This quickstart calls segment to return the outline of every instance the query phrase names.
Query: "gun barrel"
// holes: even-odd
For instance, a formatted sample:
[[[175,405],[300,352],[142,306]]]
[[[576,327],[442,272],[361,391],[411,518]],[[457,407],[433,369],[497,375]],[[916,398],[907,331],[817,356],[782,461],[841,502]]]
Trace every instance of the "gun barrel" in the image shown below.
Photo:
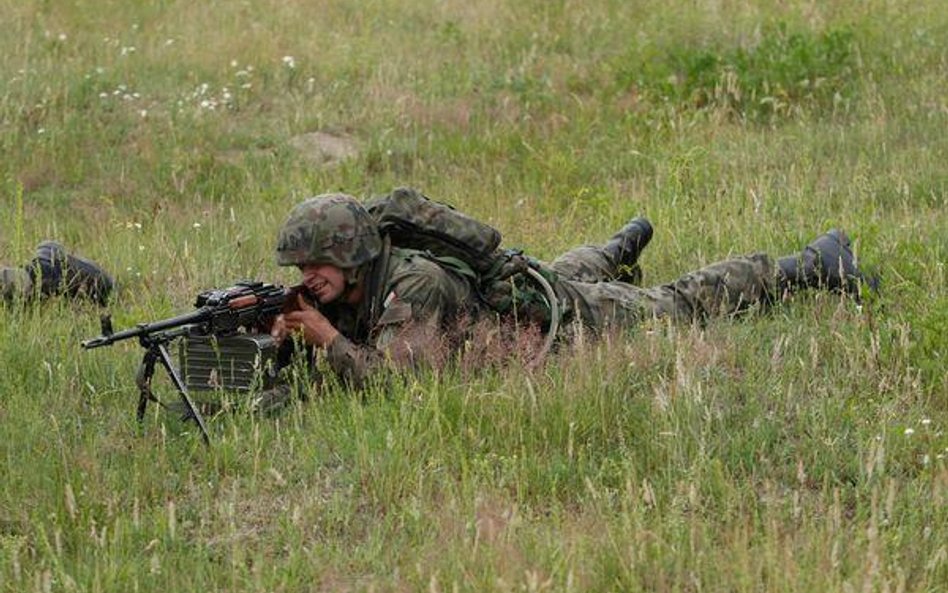
[[[98,337],[85,340],[81,341],[81,347],[84,349],[92,349],[112,344],[115,340],[110,340],[111,336],[98,336]]]
[[[142,323],[135,327],[80,342],[83,349],[92,349],[104,346],[108,346],[123,340],[144,336],[196,323],[201,323],[208,320],[212,312],[209,307],[203,307],[194,311],[170,318],[150,323]]]

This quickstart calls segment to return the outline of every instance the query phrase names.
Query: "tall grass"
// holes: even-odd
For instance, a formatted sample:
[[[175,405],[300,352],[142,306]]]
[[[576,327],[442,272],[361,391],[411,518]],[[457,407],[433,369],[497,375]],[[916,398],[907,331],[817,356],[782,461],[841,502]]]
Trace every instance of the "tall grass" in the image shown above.
[[[317,395],[272,419],[236,413],[211,420],[213,447],[204,449],[192,426],[154,408],[141,428],[133,421],[137,345],[81,353],[78,342],[98,332],[98,308],[56,300],[0,305],[0,589],[10,591],[940,591],[948,588],[948,338],[945,70],[948,17],[940,2],[691,2],[445,1],[146,3],[76,1],[65,3],[0,1],[0,192],[0,262],[25,264],[33,243],[54,236],[115,272],[120,288],[111,309],[119,327],[183,312],[200,290],[249,276],[291,283],[292,272],[273,266],[273,237],[288,208],[307,195],[338,189],[363,196],[410,184],[499,226],[507,243],[546,259],[577,243],[602,241],[632,215],[647,214],[658,230],[643,259],[646,283],[659,283],[732,253],[791,253],[831,225],[849,230],[861,260],[884,277],[884,293],[861,306],[827,295],[803,295],[769,313],[690,328],[655,324],[565,350],[539,370],[507,367],[423,374],[354,394],[328,381]],[[318,129],[357,140],[360,156],[332,168],[317,167],[292,149],[291,137]]]

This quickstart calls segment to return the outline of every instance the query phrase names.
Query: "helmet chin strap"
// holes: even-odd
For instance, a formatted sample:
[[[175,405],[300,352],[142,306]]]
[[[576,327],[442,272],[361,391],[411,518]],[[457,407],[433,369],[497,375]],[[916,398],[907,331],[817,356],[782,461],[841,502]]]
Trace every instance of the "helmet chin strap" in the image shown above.
[[[348,290],[355,286],[362,280],[365,275],[366,269],[365,265],[359,267],[346,269],[343,270],[344,277]]]
[[[345,302],[350,302],[351,298],[358,292],[360,293],[362,289],[362,280],[364,279],[369,267],[368,265],[364,265],[357,268],[351,268],[343,270],[346,287],[340,299]]]

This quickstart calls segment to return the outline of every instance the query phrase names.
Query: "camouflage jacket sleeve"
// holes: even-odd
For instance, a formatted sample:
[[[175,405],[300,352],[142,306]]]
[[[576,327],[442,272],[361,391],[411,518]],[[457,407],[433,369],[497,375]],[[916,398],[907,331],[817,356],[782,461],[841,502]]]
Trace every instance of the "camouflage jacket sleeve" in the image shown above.
[[[451,352],[451,340],[447,326],[460,314],[469,309],[473,299],[471,287],[464,278],[446,270],[431,260],[419,255],[400,258],[385,289],[382,312],[370,332],[368,345],[360,345],[341,334],[327,347],[327,359],[332,369],[352,385],[362,385],[366,379],[380,368],[411,369],[422,367],[440,366]]]

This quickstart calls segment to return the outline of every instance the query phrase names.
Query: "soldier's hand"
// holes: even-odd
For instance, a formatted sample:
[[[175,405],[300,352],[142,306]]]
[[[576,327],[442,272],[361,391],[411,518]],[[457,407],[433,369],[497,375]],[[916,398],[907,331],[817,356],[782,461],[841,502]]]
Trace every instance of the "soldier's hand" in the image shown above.
[[[301,335],[304,342],[319,347],[324,347],[339,335],[338,330],[318,310],[305,300],[302,294],[296,296],[298,309],[277,316],[271,329],[271,335],[279,344],[289,335],[297,332]]]

